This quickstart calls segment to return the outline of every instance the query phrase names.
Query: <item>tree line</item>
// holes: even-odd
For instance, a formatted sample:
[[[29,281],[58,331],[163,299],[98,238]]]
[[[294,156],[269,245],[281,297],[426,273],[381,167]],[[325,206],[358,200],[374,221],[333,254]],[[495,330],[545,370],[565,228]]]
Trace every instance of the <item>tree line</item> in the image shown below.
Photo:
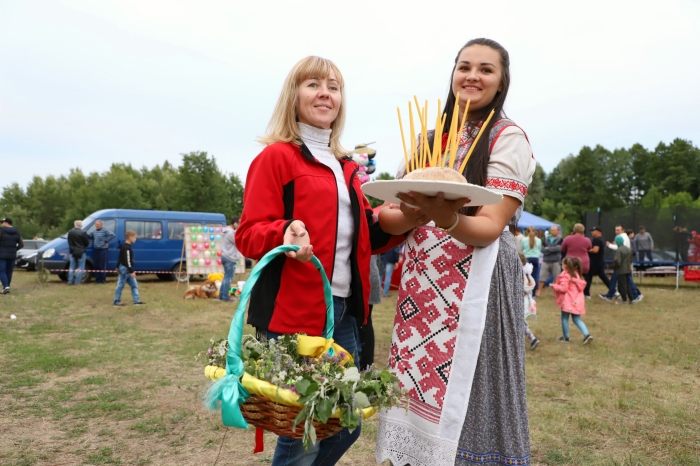
[[[40,236],[52,238],[64,233],[71,228],[74,220],[83,218],[95,211],[107,208],[123,208],[218,212],[229,216],[240,214],[243,208],[243,184],[237,175],[221,173],[214,157],[204,152],[191,152],[182,156],[182,164],[177,168],[166,162],[153,168],[134,169],[131,165],[113,164],[107,172],[85,174],[79,169],[72,169],[67,176],[34,177],[25,190],[16,183],[3,188],[0,200],[0,216],[10,216],[25,237]],[[634,206],[657,208],[679,206],[700,208],[700,150],[687,140],[676,139],[669,144],[660,143],[651,151],[639,144],[611,151],[599,145],[592,147],[584,146],[578,153],[564,157],[548,175],[538,163],[525,200],[525,210],[561,225],[565,232],[570,231],[574,223],[581,222],[586,211],[609,211]],[[374,179],[394,179],[389,173],[380,173]],[[373,206],[380,205],[382,201],[370,199]]]
[[[610,150],[600,145],[593,147],[584,146],[578,154],[566,156],[548,175],[538,163],[525,200],[524,210],[562,225],[563,232],[570,232],[574,224],[583,221],[585,212],[608,211],[634,206],[654,208],[682,206],[700,208],[700,150],[687,140],[676,139],[669,144],[659,143],[654,150],[648,150],[638,143],[629,148]],[[389,173],[380,173],[375,179],[394,179]],[[382,201],[370,199],[373,206],[380,205]]]
[[[609,150],[599,145],[592,147],[584,146],[577,155],[568,155],[548,175],[538,166],[525,202],[525,210],[561,224],[564,231],[569,232],[574,223],[581,222],[586,212],[609,211],[636,206],[649,208],[673,207],[678,206],[700,208],[700,150],[689,141],[677,138],[669,144],[659,143],[654,150],[648,150],[638,143],[628,148]]]
[[[114,163],[107,172],[85,174],[81,169],[71,169],[68,175],[40,177],[35,176],[25,189],[17,183],[4,187],[0,199],[0,215],[10,217],[25,239],[33,237],[53,238],[61,235],[73,227],[74,220],[84,218],[96,211],[109,208],[144,209],[209,212],[223,213],[227,218],[241,213],[243,206],[243,184],[237,175],[223,173],[219,168],[214,157],[204,152],[191,152],[183,155],[180,167],[175,167],[167,161],[150,169],[146,168],[136,169],[129,164]]]

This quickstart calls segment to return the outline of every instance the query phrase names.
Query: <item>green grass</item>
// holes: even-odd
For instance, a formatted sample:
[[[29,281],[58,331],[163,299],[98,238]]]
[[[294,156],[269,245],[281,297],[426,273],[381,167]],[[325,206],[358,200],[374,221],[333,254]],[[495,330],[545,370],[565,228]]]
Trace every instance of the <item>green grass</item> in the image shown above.
[[[0,296],[0,402],[0,465],[111,464],[197,465],[214,463],[222,445],[218,464],[269,464],[276,436],[265,434],[266,452],[252,455],[254,432],[222,428],[220,414],[203,409],[201,398],[207,384],[195,354],[206,348],[209,338],[226,336],[235,306],[207,301],[183,302],[184,287],[146,277],[139,283],[146,306],[115,309],[111,305],[115,283],[68,288],[54,277],[43,287],[33,274],[16,271],[11,294]],[[541,465],[700,465],[700,289],[695,283],[675,291],[675,278],[643,279],[644,301],[632,307],[617,306],[595,298],[588,301],[585,321],[594,336],[593,343],[583,347],[577,329],[572,325],[572,344],[566,345],[555,342],[561,333],[559,315],[551,296],[538,299],[539,319],[530,325],[542,342],[535,352],[527,351],[528,397],[533,463]],[[364,422],[362,437],[339,464],[359,466],[373,465],[377,417]],[[396,298],[375,307],[376,361],[386,361]]]

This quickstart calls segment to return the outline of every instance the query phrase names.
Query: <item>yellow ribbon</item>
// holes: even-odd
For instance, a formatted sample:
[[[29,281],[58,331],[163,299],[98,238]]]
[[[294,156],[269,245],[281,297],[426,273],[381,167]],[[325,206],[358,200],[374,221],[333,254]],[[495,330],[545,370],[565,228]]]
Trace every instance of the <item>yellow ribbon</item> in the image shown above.
[[[218,379],[222,378],[227,374],[224,368],[217,366],[207,365],[204,372],[206,377],[213,381],[217,381]]]
[[[338,344],[334,343],[334,339],[326,339],[322,337],[317,337],[302,335],[297,335],[298,342],[297,353],[303,356],[318,357],[328,353],[332,356],[338,355],[342,353],[346,356],[341,360],[340,364],[344,365],[354,361],[352,355]]]
[[[259,379],[245,372],[241,379],[241,383],[249,393],[261,396],[284,406],[292,406],[301,407],[304,405],[298,402],[299,395],[288,389],[282,388],[265,381]],[[217,366],[205,366],[205,375],[212,380],[217,380],[225,375],[225,369]],[[366,419],[374,415],[378,411],[373,407],[369,407],[362,410],[362,418]],[[337,409],[331,416],[338,419],[341,413]]]

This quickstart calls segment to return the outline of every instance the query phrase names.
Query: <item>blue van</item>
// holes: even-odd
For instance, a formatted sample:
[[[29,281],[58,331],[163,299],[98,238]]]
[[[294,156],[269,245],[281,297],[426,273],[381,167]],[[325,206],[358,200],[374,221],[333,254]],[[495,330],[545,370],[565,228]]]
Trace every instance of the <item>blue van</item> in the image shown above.
[[[183,248],[184,224],[215,224],[224,226],[228,223],[222,213],[208,213],[144,210],[106,209],[95,212],[83,220],[83,229],[88,233],[94,232],[96,219],[102,220],[103,227],[115,233],[116,238],[109,242],[107,269],[112,270],[116,269],[119,253],[119,246],[125,239],[125,232],[130,229],[136,232],[137,240],[133,245],[136,271],[154,271],[159,279],[187,281],[186,273],[173,274],[180,271]],[[67,280],[70,258],[67,234],[49,242],[40,249],[35,257],[37,269],[42,267],[52,273],[57,273],[63,282]],[[87,256],[85,269],[93,269],[94,248],[91,242],[86,251]],[[82,283],[88,282],[92,277],[92,273],[83,273]],[[181,270],[187,270],[184,260]]]

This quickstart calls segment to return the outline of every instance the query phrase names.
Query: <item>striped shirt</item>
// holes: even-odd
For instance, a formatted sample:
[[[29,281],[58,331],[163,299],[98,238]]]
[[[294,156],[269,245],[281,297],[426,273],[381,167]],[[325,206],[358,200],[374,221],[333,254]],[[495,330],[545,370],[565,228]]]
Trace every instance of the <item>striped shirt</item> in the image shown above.
[[[103,228],[99,230],[95,229],[93,232],[88,234],[88,237],[94,241],[92,246],[96,249],[108,248],[108,243],[117,236],[108,229]]]

